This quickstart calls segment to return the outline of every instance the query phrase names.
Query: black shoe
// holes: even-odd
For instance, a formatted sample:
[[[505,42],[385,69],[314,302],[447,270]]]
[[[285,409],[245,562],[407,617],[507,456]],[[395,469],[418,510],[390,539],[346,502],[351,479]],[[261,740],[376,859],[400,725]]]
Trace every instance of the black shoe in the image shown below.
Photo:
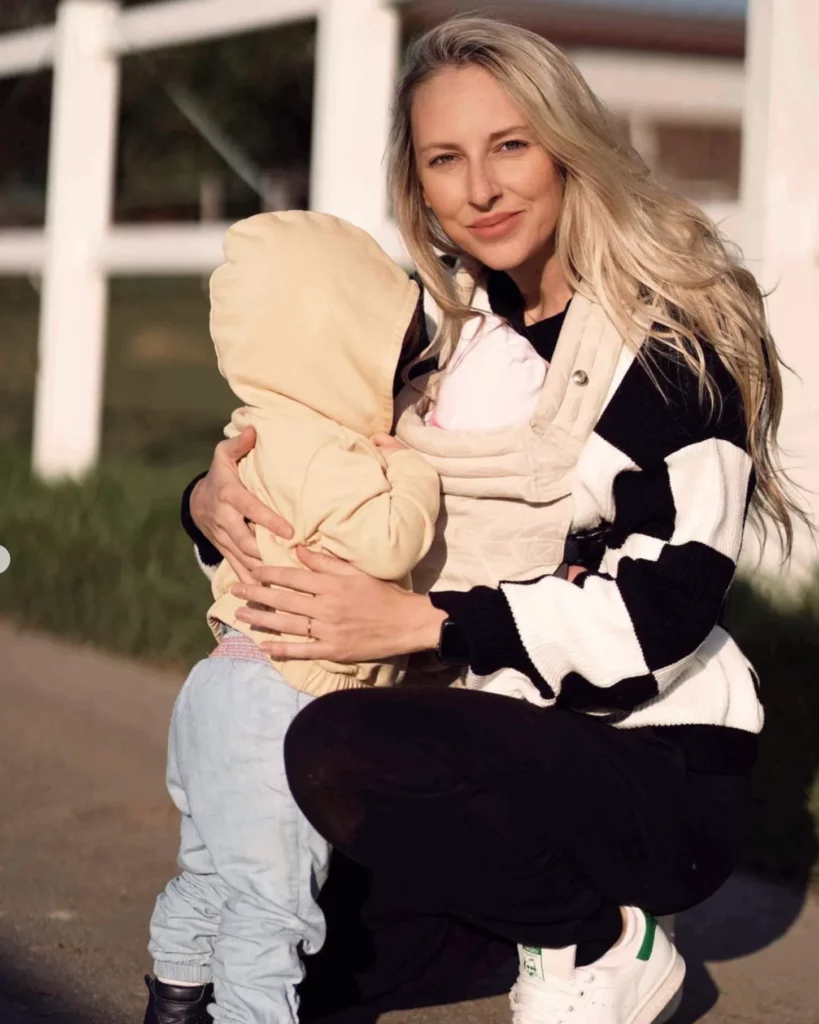
[[[213,1024],[213,1019],[207,1011],[207,1006],[213,1002],[213,984],[191,987],[168,984],[146,976],[145,981],[150,994],[144,1024]]]

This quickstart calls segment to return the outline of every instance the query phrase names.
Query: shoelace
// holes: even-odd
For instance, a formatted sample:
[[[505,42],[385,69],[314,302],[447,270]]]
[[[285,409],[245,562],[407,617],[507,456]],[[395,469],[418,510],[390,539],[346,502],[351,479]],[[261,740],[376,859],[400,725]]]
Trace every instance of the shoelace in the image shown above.
[[[541,981],[524,977],[519,978],[510,993],[513,1024],[571,1024],[571,1017],[580,1001],[584,998],[587,987],[595,981],[594,973],[581,968],[576,971],[574,979],[570,981],[551,978],[547,981]]]

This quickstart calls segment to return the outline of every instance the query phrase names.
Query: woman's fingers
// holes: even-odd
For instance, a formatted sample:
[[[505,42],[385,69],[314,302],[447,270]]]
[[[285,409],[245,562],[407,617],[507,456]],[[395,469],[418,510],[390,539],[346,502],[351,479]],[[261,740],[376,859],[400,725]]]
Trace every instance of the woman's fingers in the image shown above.
[[[254,583],[252,573],[261,563],[260,559],[251,557],[227,535],[218,530],[214,542],[216,546],[228,561],[239,579],[246,583]]]
[[[342,559],[328,553],[312,551],[300,544],[297,548],[298,559],[309,569],[314,572],[338,575],[358,575],[360,571]]]
[[[276,641],[264,642],[259,645],[263,651],[278,660],[290,660],[294,661],[303,660],[333,660],[333,648],[330,643],[319,640],[311,643],[307,643]]]
[[[216,545],[230,551],[242,559],[248,568],[254,568],[262,563],[261,556],[253,530],[248,525],[243,516],[228,504],[222,504],[218,510],[214,528],[215,540]]]
[[[334,588],[336,581],[332,577],[306,569],[263,565],[254,570],[253,576],[256,582],[271,587],[284,588],[306,594],[315,595],[327,593]]]
[[[238,462],[252,450],[256,442],[256,430],[248,426],[236,437],[220,442],[215,448],[213,471],[217,505],[216,517],[221,519],[220,525],[231,537],[234,544],[252,557],[259,557],[258,549],[245,520],[261,525],[283,539],[291,539],[293,535],[292,527],[285,520],[270,509],[246,488],[239,477]],[[236,513],[235,517],[228,515],[229,509]]]
[[[261,629],[280,634],[288,634],[293,636],[316,637],[316,628],[320,628],[305,616],[274,612],[251,605],[239,609],[236,614],[237,619],[251,626],[255,629]]]
[[[290,524],[283,518],[269,508],[249,491],[242,487],[242,489],[231,490],[231,504],[241,514],[242,518],[264,527],[277,536],[287,540],[292,538],[293,530]]]
[[[242,533],[237,546],[245,558],[247,565],[251,568],[255,568],[263,564],[260,551],[254,533],[249,529],[244,533]]]
[[[252,570],[246,567],[243,560],[225,550],[223,553],[225,558],[233,571],[236,577],[244,583],[250,583],[253,581]]]
[[[252,450],[256,442],[256,430],[251,426],[247,426],[235,437],[219,442],[216,447],[216,454],[233,463],[237,463]]]
[[[320,614],[316,606],[316,598],[305,594],[261,585],[256,583],[254,578],[252,583],[239,585],[232,588],[232,592],[235,596],[252,603],[263,609],[303,617],[316,616]]]

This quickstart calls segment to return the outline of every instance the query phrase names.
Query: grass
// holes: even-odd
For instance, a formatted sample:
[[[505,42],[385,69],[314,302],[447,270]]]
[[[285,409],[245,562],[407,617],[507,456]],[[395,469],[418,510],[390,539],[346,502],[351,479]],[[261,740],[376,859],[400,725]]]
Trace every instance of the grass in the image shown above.
[[[755,780],[756,809],[754,827],[747,853],[747,866],[800,885],[810,885],[819,892],[819,575],[803,594],[787,606],[773,603],[742,580],[733,589],[728,627],[760,674],[766,716]]]
[[[178,507],[182,488],[200,467],[189,463],[170,468],[149,467],[125,461],[104,465],[96,475],[83,484],[65,483],[52,487],[31,479],[27,458],[16,448],[5,448],[0,455],[0,479],[4,480],[0,503],[0,542],[11,552],[12,565],[0,578],[0,614],[24,625],[76,641],[97,645],[130,656],[168,663],[189,664],[209,651],[211,641],[204,619],[210,596],[209,585],[192,560],[192,550],[179,525]]]

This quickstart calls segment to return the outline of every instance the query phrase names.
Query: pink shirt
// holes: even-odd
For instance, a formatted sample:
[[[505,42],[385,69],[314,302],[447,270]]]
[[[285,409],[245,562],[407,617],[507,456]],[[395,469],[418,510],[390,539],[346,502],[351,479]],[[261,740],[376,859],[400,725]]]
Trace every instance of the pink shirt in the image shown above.
[[[492,314],[486,314],[483,321],[479,316],[467,322],[455,350],[442,375],[437,399],[425,418],[427,425],[454,432],[486,432],[501,429],[527,421],[534,413],[538,404],[549,365],[535,350],[526,338],[510,331],[502,319]]]

